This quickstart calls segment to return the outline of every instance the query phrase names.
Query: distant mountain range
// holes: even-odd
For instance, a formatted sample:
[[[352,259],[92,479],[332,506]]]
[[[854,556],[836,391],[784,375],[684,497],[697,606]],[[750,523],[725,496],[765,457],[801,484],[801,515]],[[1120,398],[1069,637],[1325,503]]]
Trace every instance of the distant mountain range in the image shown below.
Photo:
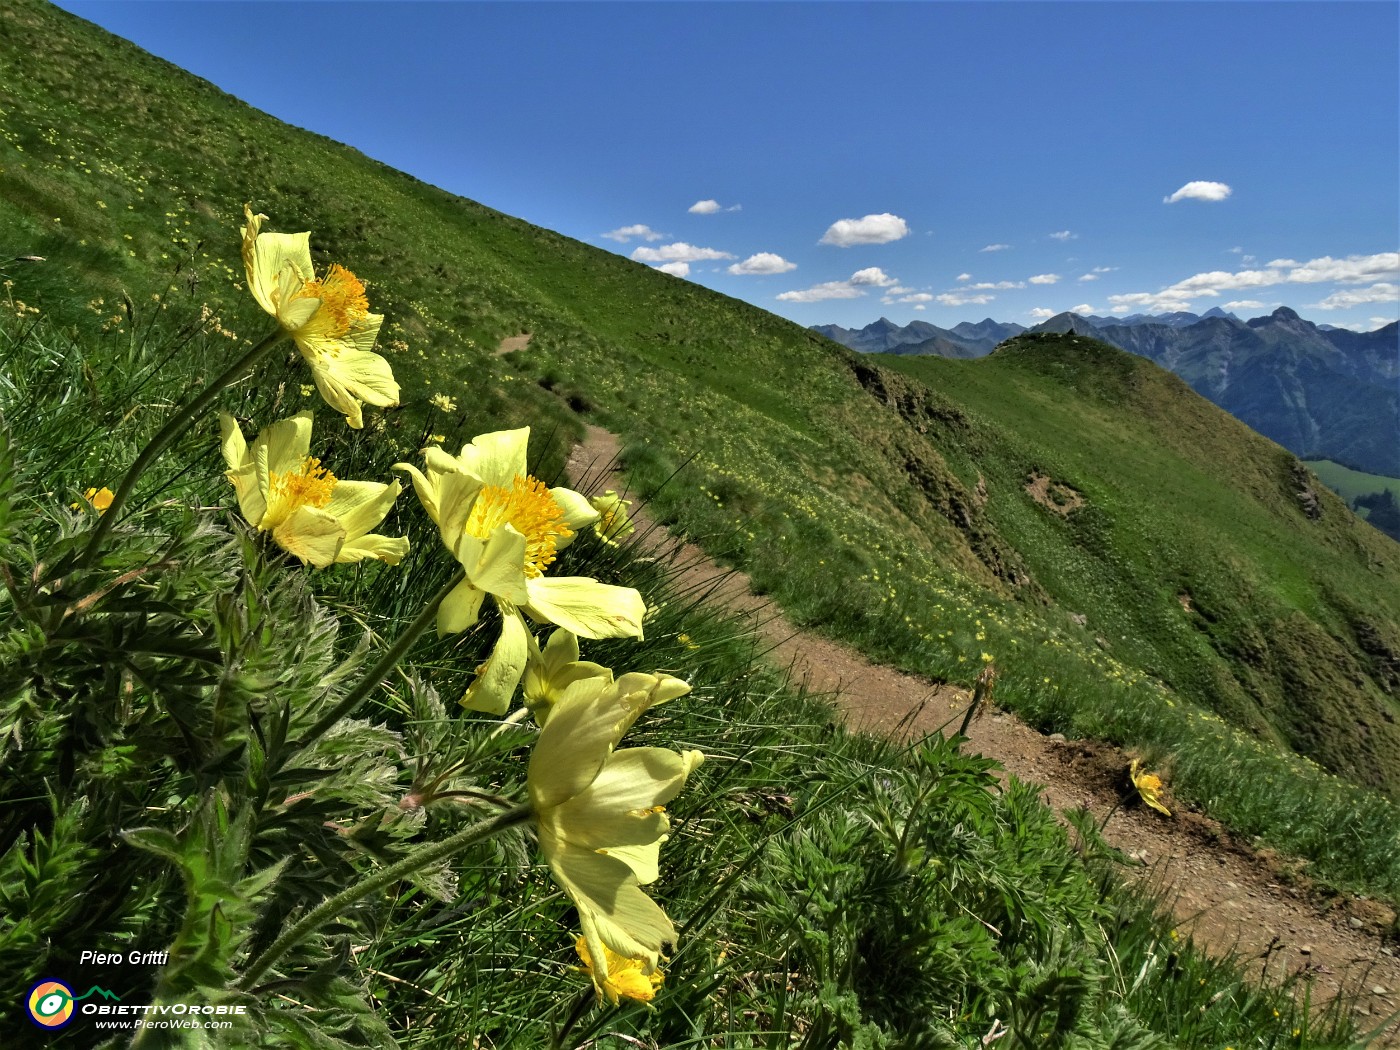
[[[1400,477],[1400,327],[1395,323],[1367,333],[1311,324],[1285,306],[1267,316],[1244,320],[1217,307],[1201,315],[1185,312],[1117,318],[1061,313],[1031,328],[987,319],[946,329],[919,320],[901,327],[884,318],[856,331],[835,325],[812,326],[816,332],[859,352],[972,358],[988,354],[1000,343],[1024,332],[1073,333],[1092,337],[1149,359],[1182,377],[1193,389],[1303,459],[1330,459],[1365,472]]]

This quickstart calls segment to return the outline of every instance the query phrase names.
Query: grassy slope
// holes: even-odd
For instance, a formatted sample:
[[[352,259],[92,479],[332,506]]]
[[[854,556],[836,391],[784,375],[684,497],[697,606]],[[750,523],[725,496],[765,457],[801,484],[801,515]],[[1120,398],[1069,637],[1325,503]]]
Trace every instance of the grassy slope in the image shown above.
[[[1393,694],[1400,593],[1376,585],[1400,572],[1400,547],[1357,520],[1329,490],[1296,471],[1293,457],[1194,395],[1182,381],[1147,361],[1081,337],[1047,336],[1014,340],[987,358],[966,362],[929,358],[883,358],[890,366],[920,379],[973,414],[977,453],[968,453],[966,440],[938,442],[957,468],[985,471],[991,522],[1027,559],[1036,578],[1063,607],[1082,611],[1120,659],[1151,672],[1177,691],[1203,700],[1232,721],[1272,734],[1335,769],[1351,764],[1361,771],[1393,771],[1400,763],[1400,739]],[[1085,505],[1063,516],[1028,498],[1023,485],[1031,473],[1045,474],[1083,496]],[[1310,484],[1321,502],[1321,517],[1310,520],[1295,493]],[[1394,783],[1390,775],[1372,776],[1373,783]]]
[[[1353,687],[1375,708],[1377,667],[1397,644],[1396,556],[1380,539],[1356,532],[1345,544],[1331,503],[1321,529],[1288,519],[1280,453],[1267,444],[1228,440],[1220,456],[1252,465],[1250,497],[1184,474],[1172,509],[1137,491],[1141,501],[1088,536],[1073,544],[1009,499],[979,500],[977,474],[1003,485],[1025,469],[969,412],[908,380],[896,390],[863,360],[778,317],[436,190],[322,138],[291,128],[37,0],[19,0],[0,14],[0,54],[27,73],[0,84],[0,225],[10,250],[48,260],[9,267],[10,293],[59,317],[92,309],[120,329],[119,287],[142,305],[169,286],[216,304],[229,327],[251,334],[265,324],[229,284],[239,277],[235,238],[242,200],[273,216],[272,229],[312,229],[318,261],[344,261],[370,283],[373,307],[390,315],[383,340],[404,386],[405,410],[388,415],[387,430],[407,453],[424,423],[445,433],[533,421],[541,431],[568,434],[581,411],[638,442],[633,475],[650,487],[686,460],[691,466],[657,498],[661,510],[753,570],[796,614],[909,667],[968,681],[988,648],[1022,685],[1007,695],[1035,713],[1046,699],[1026,684],[1075,677],[1086,695],[1153,674],[1261,732],[1288,735],[1325,760],[1349,752],[1360,732],[1354,724],[1309,716],[1312,740],[1277,700],[1253,701],[1237,683],[1276,680],[1245,660],[1252,635],[1236,640],[1233,612],[1256,607],[1223,579],[1264,589],[1279,611],[1255,629],[1280,621],[1298,634],[1303,664],[1285,664],[1304,694],[1342,703],[1332,690]],[[1171,531],[1164,523],[1151,541],[1133,533],[1159,521],[1194,529],[1175,509],[1190,506],[1217,522],[1269,523],[1270,542],[1228,549],[1206,542],[1175,545],[1177,579],[1150,580],[1141,563]],[[1170,588],[1179,584],[1230,628],[1202,632],[1170,619]],[[1079,480],[1070,426],[1035,453],[1060,473]],[[1110,657],[1066,624],[1071,610],[1121,634]],[[1397,787],[1400,768],[1378,723],[1377,766],[1359,770],[1366,781]],[[1302,565],[1316,564],[1351,588],[1343,599],[1312,587]],[[1350,609],[1366,610],[1380,655],[1359,654]],[[536,334],[530,349],[502,360],[491,352],[498,339],[525,329]],[[1223,416],[1182,396],[1196,428],[1215,433]],[[443,393],[472,408],[443,418],[426,405],[428,393]],[[64,299],[85,282],[112,289],[104,305]],[[1068,550],[1087,575],[1076,584],[1057,569]],[[1149,450],[1154,431],[1124,427],[1123,439]],[[1033,385],[1035,374],[1002,359],[1008,380]],[[1092,391],[1080,391],[1064,417],[1092,411]],[[1268,649],[1269,672],[1290,652]]]
[[[1358,471],[1329,460],[1311,460],[1306,463],[1323,481],[1349,503],[1357,497],[1389,490],[1393,493],[1400,494],[1400,479]],[[1365,508],[1361,509],[1359,516],[1365,517]]]

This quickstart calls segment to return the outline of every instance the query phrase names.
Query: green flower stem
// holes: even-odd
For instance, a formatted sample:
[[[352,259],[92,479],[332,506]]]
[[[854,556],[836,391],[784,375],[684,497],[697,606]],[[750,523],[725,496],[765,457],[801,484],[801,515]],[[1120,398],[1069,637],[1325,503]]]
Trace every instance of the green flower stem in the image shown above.
[[[108,507],[101,515],[91,538],[78,563],[80,567],[86,567],[95,560],[106,537],[110,532],[124,504],[147,468],[165,449],[202,415],[222,391],[245,376],[284,337],[280,327],[256,345],[226,371],[214,380],[194,399],[178,411],[144,448],[128,470]]]
[[[263,973],[289,950],[354,903],[416,872],[527,820],[533,815],[533,807],[524,804],[473,825],[443,840],[425,845],[366,879],[353,885],[318,905],[284,933],[247,967],[236,987],[248,991]]]
[[[351,712],[385,679],[410,648],[434,621],[439,607],[446,598],[465,578],[465,570],[459,566],[451,578],[427,604],[420,614],[403,632],[360,683],[338,703],[328,711],[296,742],[295,747],[303,748],[326,732],[331,726]]]

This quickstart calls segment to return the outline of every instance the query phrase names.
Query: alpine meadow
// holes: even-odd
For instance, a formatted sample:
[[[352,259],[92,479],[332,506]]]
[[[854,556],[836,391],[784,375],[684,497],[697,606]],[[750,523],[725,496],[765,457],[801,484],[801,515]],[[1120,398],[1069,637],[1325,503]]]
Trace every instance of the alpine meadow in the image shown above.
[[[1054,1050],[1366,1048],[1390,1022],[1243,955],[1199,948],[1085,809],[1058,814],[954,731],[893,737],[857,732],[766,652],[753,627],[640,539],[643,514],[746,576],[803,631],[1013,713],[1041,732],[1100,742],[1122,753],[1122,806],[1160,821],[1198,815],[1280,858],[1318,900],[1400,904],[1400,545],[1359,518],[1301,462],[1148,361],[1076,333],[1021,333],[979,359],[860,354],[776,315],[457,197],[263,113],[43,0],[8,0],[0,20],[0,774],[0,1045],[74,1047],[943,1047]],[[589,425],[619,436],[625,490],[591,490],[565,467]]]

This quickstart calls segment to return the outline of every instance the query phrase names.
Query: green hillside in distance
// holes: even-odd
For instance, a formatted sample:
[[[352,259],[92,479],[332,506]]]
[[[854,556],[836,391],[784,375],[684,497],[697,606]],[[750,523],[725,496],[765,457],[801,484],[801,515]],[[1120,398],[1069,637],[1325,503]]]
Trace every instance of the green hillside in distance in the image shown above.
[[[543,471],[559,467],[567,441],[593,421],[625,438],[630,480],[664,519],[753,576],[797,621],[858,644],[875,657],[935,678],[967,683],[995,659],[1000,700],[1042,726],[1151,750],[1176,764],[1175,790],[1246,832],[1309,856],[1341,880],[1370,878],[1400,894],[1400,864],[1386,835],[1374,835],[1374,867],[1366,869],[1339,814],[1361,806],[1386,828],[1400,826],[1392,806],[1278,750],[1287,745],[1368,789],[1400,795],[1400,748],[1394,694],[1400,683],[1400,547],[1357,520],[1282,450],[1245,429],[1158,369],[1081,338],[1020,341],[982,361],[866,359],[779,317],[426,185],[322,137],[289,127],[41,0],[14,0],[0,11],[0,63],[25,74],[0,80],[0,236],[8,298],[121,346],[148,313],[213,310],[240,340],[259,336],[267,320],[242,292],[237,233],[246,200],[278,231],[311,230],[316,263],[342,262],[367,282],[372,308],[388,316],[380,342],[403,386],[403,409],[370,416],[400,458],[413,454],[424,431],[453,443],[490,428],[534,424]],[[1262,740],[1270,776],[1298,783],[1292,802],[1240,787],[1239,762]],[[500,339],[532,332],[529,348],[499,357]],[[1235,736],[1204,717],[1213,710],[1246,732]],[[1298,491],[1310,491],[1320,516],[1309,517]],[[1027,479],[1043,476],[1044,494],[1027,491]]]
[[[1027,335],[1014,338],[985,359],[880,356],[880,364],[918,380],[966,413],[965,432],[936,441],[953,470],[984,475],[987,517],[1006,542],[1022,553],[1034,577],[1062,608],[1080,610],[1113,652],[1238,723],[1271,735],[1332,768],[1352,767],[1377,785],[1395,786],[1393,771],[1400,756],[1395,629],[1400,620],[1400,596],[1389,583],[1400,568],[1400,548],[1360,521],[1294,457],[1198,396],[1178,377],[1141,358],[1080,335]],[[1036,498],[1036,487],[1055,498]]]

